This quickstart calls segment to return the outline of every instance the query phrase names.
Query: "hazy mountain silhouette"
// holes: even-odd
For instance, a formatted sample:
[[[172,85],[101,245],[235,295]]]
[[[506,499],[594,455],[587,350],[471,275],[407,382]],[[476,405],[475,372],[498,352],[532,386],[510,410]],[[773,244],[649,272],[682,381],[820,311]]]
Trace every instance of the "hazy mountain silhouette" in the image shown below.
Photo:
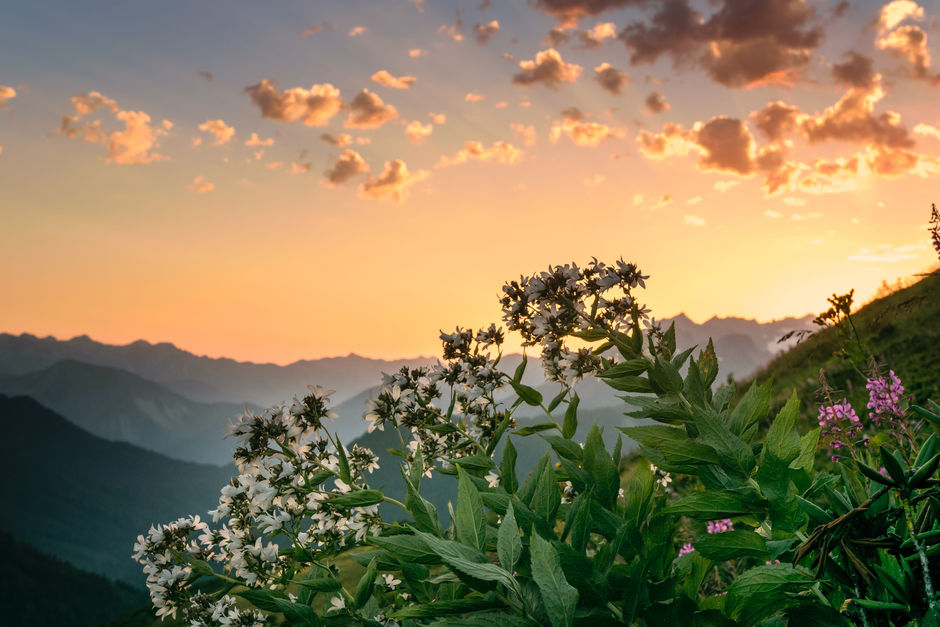
[[[235,468],[183,462],[128,444],[101,439],[74,425],[61,416],[27,397],[10,398],[0,395],[0,474],[2,478],[3,505],[0,509],[0,528],[33,545],[44,553],[56,556],[82,569],[137,584],[142,584],[143,575],[130,556],[137,535],[147,530],[151,524],[175,519],[188,514],[202,514],[217,506],[219,490],[235,473]]]
[[[244,412],[247,406],[230,403],[200,403],[192,401],[162,386],[120,369],[92,365],[72,360],[64,360],[38,372],[12,376],[0,376],[0,394],[30,396],[92,434],[105,439],[128,442],[178,459],[204,463],[229,463],[234,445],[231,440],[223,440],[229,420]]]

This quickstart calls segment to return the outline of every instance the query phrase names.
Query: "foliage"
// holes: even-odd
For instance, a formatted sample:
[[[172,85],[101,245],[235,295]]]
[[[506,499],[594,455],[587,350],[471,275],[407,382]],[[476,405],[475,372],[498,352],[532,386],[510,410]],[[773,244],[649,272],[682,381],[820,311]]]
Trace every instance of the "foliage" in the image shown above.
[[[829,423],[801,434],[798,429],[800,401],[794,392],[778,410],[771,411],[772,384],[752,384],[736,402],[734,385],[717,386],[718,362],[711,343],[699,351],[677,351],[674,328],[660,329],[634,295],[648,277],[622,260],[608,266],[595,260],[582,269],[568,264],[506,284],[501,302],[508,329],[539,350],[548,376],[559,383],[560,392],[551,400],[521,382],[526,360],[511,374],[499,370],[502,329],[442,333],[444,362],[429,368],[407,368],[386,377],[366,416],[371,428],[396,433],[406,494],[402,502],[370,486],[368,479],[377,459],[370,449],[343,446],[327,429],[331,414],[329,392],[316,388],[291,404],[244,416],[232,427],[240,475],[223,489],[211,526],[196,516],[153,528],[135,544],[135,558],[143,565],[158,616],[181,616],[194,625],[255,625],[281,620],[298,625],[477,625],[676,624],[705,626],[782,624],[940,625],[934,582],[940,572],[936,549],[940,544],[940,451],[936,436],[922,437],[920,425],[940,426],[940,406],[911,407],[889,380],[871,387],[886,395],[873,409],[882,425],[902,428],[906,438],[840,442],[833,472],[815,468],[819,440],[836,449]],[[620,484],[621,439],[607,446],[597,425],[578,443],[578,398],[569,385],[585,376],[596,376],[621,393],[639,424],[619,429],[639,444],[649,463],[637,464],[625,487]],[[422,483],[435,473],[457,476],[456,502],[444,515],[422,495]],[[515,441],[541,437],[551,448],[524,480],[517,475]],[[540,423],[515,429],[513,412],[523,405],[540,408],[546,418]],[[356,583],[345,577],[336,560],[351,556],[365,568]],[[400,508],[407,516],[392,523],[379,515],[380,502]],[[845,418],[845,409],[825,414],[832,423]],[[211,579],[225,584],[217,591],[202,586]]]

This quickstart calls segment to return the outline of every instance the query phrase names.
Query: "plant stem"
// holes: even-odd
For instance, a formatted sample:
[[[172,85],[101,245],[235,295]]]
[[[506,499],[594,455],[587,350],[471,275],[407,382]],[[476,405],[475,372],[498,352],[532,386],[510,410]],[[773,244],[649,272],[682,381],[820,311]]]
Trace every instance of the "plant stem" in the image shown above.
[[[901,495],[900,500],[904,510],[908,530],[911,536],[911,540],[918,554],[923,572],[924,586],[929,608],[931,612],[936,611],[937,603],[934,594],[934,590],[930,573],[928,559],[922,543],[917,537],[914,525],[914,518],[909,500],[907,495]]]

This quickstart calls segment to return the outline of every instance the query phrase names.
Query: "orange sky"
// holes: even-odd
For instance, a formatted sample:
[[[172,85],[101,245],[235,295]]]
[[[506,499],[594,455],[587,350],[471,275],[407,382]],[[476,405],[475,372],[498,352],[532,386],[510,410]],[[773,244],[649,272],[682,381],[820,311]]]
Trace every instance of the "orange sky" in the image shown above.
[[[558,263],[625,257],[652,275],[646,299],[660,318],[683,311],[696,320],[735,314],[764,320],[825,310],[827,295],[855,288],[857,302],[869,298],[882,282],[926,270],[936,261],[925,231],[940,157],[939,71],[931,65],[938,4],[901,0],[852,4],[767,0],[749,21],[730,19],[742,1],[672,3],[698,16],[685,28],[631,2],[548,1],[487,7],[467,1],[456,18],[451,8],[403,1],[263,10],[249,3],[205,3],[183,18],[151,6],[102,6],[83,12],[64,2],[56,12],[26,4],[11,11],[11,37],[0,40],[0,273],[0,331],[69,337],[83,333],[105,342],[169,341],[197,353],[279,363],[352,352],[384,358],[438,353],[438,329],[499,321],[498,294],[503,281]]]

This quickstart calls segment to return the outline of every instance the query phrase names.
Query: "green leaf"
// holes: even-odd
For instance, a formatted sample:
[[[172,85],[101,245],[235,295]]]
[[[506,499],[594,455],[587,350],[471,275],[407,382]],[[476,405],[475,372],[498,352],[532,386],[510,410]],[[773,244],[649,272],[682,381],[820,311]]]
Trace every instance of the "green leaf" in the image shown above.
[[[552,429],[557,429],[556,423],[546,422],[544,423],[538,423],[533,425],[529,425],[515,430],[513,433],[520,436],[527,436],[544,431]]]
[[[366,536],[366,542],[382,549],[394,558],[403,562],[412,562],[424,564],[433,564],[440,563],[441,559],[434,551],[429,549],[426,543],[412,535],[394,535],[392,536]]]
[[[708,445],[690,439],[685,430],[662,425],[645,425],[634,427],[617,427],[620,431],[643,446],[656,451],[672,466],[685,466],[699,464],[717,464],[719,460],[718,453]],[[664,466],[667,471],[671,469]]]
[[[354,603],[357,608],[361,608],[371,596],[377,572],[377,561],[374,556],[358,584],[354,598]]]
[[[694,544],[697,551],[706,558],[716,561],[723,561],[745,557],[758,558],[768,558],[768,553],[765,539],[754,531],[743,529],[735,529],[728,532],[709,534]]]
[[[477,471],[488,471],[494,469],[495,465],[491,457],[480,454],[476,454],[452,459],[453,464],[466,470]]]
[[[562,436],[569,439],[574,436],[578,426],[577,411],[580,401],[578,394],[574,393],[569,401],[568,406],[565,412],[563,425],[562,428]]]
[[[759,386],[755,381],[730,413],[727,426],[734,434],[741,436],[769,412],[771,389],[771,381],[769,380]]]
[[[933,457],[937,452],[937,447],[938,443],[936,434],[932,434],[922,445],[914,462],[914,467],[920,467]]]
[[[420,529],[427,532],[439,534],[440,528],[440,521],[437,509],[433,504],[421,495],[410,477],[403,472],[403,475],[406,483],[405,506],[412,515],[416,526]]]
[[[557,407],[568,393],[569,388],[563,386],[561,390],[550,402],[547,407],[548,411],[551,412]]]
[[[525,353],[523,353],[521,362],[514,371],[513,380],[516,384],[520,383],[526,367],[527,363],[527,357]]]
[[[895,487],[897,485],[891,479],[883,475],[878,471],[870,467],[858,460],[856,460],[857,465],[860,472],[874,482],[891,487]]]
[[[910,480],[910,486],[916,489],[924,486],[933,476],[940,464],[940,454],[936,454],[930,459],[914,470]]]
[[[474,614],[453,619],[446,619],[430,623],[427,627],[540,627],[541,624],[527,618],[506,613],[488,612],[483,613]]]
[[[655,357],[653,368],[649,371],[650,382],[654,390],[658,393],[662,392],[675,394],[681,392],[683,388],[683,381],[678,369],[667,360]]]
[[[687,400],[693,405],[703,409],[708,406],[707,393],[707,389],[704,383],[695,361],[691,361],[689,365],[688,373],[683,384],[683,392]]]
[[[812,470],[819,438],[821,433],[821,427],[817,427],[800,438],[800,451],[797,457],[790,463],[789,467],[795,469],[803,469],[808,472]]]
[[[618,468],[611,456],[606,449],[600,431],[595,423],[591,428],[587,436],[584,448],[583,465],[584,470],[593,478],[596,486],[595,497],[598,502],[605,507],[612,507],[617,497],[620,485]]]
[[[673,321],[667,330],[663,334],[660,346],[664,351],[667,358],[671,358],[676,349],[676,343],[675,324]]]
[[[553,467],[549,464],[541,465],[541,472],[537,479],[536,487],[530,504],[535,514],[551,524],[553,524],[555,519],[555,515],[560,504],[560,495],[558,486]]]
[[[414,530],[415,537],[424,542],[429,549],[438,555],[443,562],[455,573],[468,577],[470,581],[464,580],[472,587],[480,589],[480,582],[495,582],[502,583],[511,589],[516,589],[516,583],[511,574],[504,569],[489,562],[481,552],[466,545],[457,542],[441,539],[429,534]]]
[[[697,361],[697,365],[701,375],[704,386],[709,389],[717,377],[719,370],[717,356],[715,352],[713,343],[710,337],[706,349],[700,353]]]
[[[483,550],[485,542],[485,525],[484,506],[479,492],[467,473],[458,465],[458,497],[456,522],[457,538],[462,542],[479,550]]]
[[[331,498],[328,502],[333,505],[344,507],[363,507],[380,503],[383,501],[384,496],[382,492],[377,490],[358,490],[338,495]]]
[[[725,606],[727,615],[745,625],[757,625],[761,620],[800,602],[789,594],[809,589],[814,582],[813,574],[804,568],[795,568],[789,564],[772,564],[753,568],[743,573],[729,585]]]
[[[568,583],[562,571],[558,554],[552,545],[537,534],[533,534],[530,546],[532,576],[538,586],[549,619],[553,627],[571,627],[574,622],[574,617],[579,595],[578,591]]]
[[[290,601],[283,592],[277,591],[251,588],[234,593],[248,601],[258,609],[269,612],[282,613],[291,624],[315,627],[321,624],[320,618],[311,607]]]
[[[615,378],[623,376],[634,376],[642,374],[646,372],[650,365],[649,361],[644,358],[637,358],[624,361],[604,370],[598,373],[598,377],[605,379]]]
[[[518,525],[515,516],[511,501],[497,533],[497,552],[501,566],[508,572],[514,572],[520,558],[522,551],[522,544]]]
[[[591,501],[590,492],[579,494],[571,504],[566,517],[565,524],[564,535],[570,538],[571,546],[579,552],[583,552],[585,548],[590,535],[591,527]]]
[[[518,396],[520,398],[527,404],[531,406],[539,406],[542,402],[542,394],[533,388],[515,381],[510,381],[511,386]]]
[[[880,451],[882,462],[888,473],[898,486],[906,486],[907,484],[904,468],[886,447],[881,447]]]
[[[469,598],[450,600],[437,600],[432,603],[411,605],[390,613],[388,617],[397,619],[414,618],[425,618],[468,613],[498,608],[502,606],[490,594],[485,597]]]
[[[653,388],[649,379],[645,377],[624,375],[620,377],[605,379],[605,383],[609,386],[619,391],[634,393],[653,393]]]
[[[800,403],[795,390],[794,390],[787,402],[774,419],[765,437],[762,453],[762,460],[771,455],[782,461],[785,465],[789,465],[800,453],[800,439],[796,427]]]
[[[352,484],[350,469],[345,448],[337,439],[336,445],[338,460],[339,478],[348,485]]]
[[[295,582],[302,587],[317,592],[328,592],[338,590],[343,586],[340,581],[332,577],[317,577],[315,578],[308,578]]]
[[[516,448],[512,442],[511,437],[507,436],[506,443],[503,453],[500,466],[500,471],[501,483],[504,489],[510,494],[514,493],[518,487],[518,482],[515,469],[517,454]]]
[[[699,436],[701,441],[715,450],[719,456],[719,463],[727,470],[747,476],[754,467],[755,460],[752,448],[740,437],[723,424],[719,416],[711,410],[697,410],[694,415],[695,425],[699,431]]]
[[[540,435],[555,451],[561,458],[565,458],[577,462],[581,462],[583,455],[583,451],[580,445],[573,441],[559,436],[551,435],[553,436]]]
[[[701,520],[711,520],[754,513],[760,513],[766,510],[766,502],[755,494],[749,494],[730,492],[697,492],[681,498],[666,506],[662,513],[688,516]]]

